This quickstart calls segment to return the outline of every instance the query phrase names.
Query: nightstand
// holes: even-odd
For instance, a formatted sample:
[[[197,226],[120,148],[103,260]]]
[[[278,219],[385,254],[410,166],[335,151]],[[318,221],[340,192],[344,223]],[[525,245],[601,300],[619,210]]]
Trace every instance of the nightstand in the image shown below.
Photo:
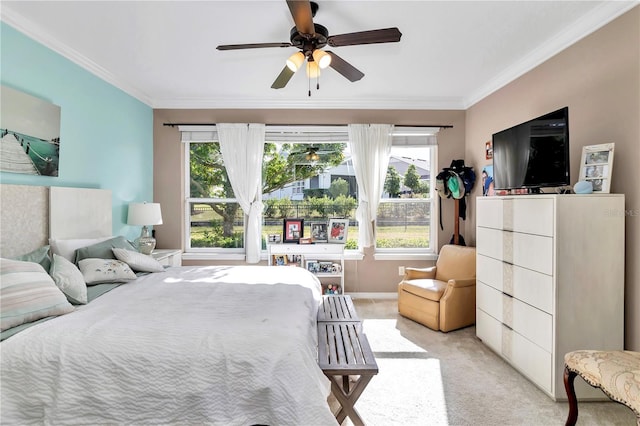
[[[182,266],[181,257],[182,251],[178,249],[156,249],[152,251],[151,256],[159,262],[164,266]]]

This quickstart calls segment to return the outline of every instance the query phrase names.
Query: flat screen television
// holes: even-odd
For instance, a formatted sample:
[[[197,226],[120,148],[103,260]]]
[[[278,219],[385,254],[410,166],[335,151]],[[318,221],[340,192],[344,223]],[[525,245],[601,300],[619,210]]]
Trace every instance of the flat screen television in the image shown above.
[[[533,192],[539,192],[539,188],[564,186],[570,184],[568,106],[496,133],[492,135],[493,153],[493,175],[495,189],[500,190],[526,188]]]

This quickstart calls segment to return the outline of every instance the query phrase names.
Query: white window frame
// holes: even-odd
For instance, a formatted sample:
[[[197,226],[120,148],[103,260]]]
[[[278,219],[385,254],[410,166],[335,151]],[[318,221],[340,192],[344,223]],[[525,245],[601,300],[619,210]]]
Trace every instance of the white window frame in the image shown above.
[[[184,208],[184,243],[185,251],[183,258],[189,260],[208,259],[231,260],[245,260],[245,248],[217,248],[191,247],[190,205],[194,202],[237,202],[237,199],[197,198],[190,197],[190,143],[219,143],[214,137],[206,140],[194,140],[184,143],[184,189],[185,193]],[[375,260],[418,259],[427,259],[436,257],[435,247],[437,243],[438,221],[435,197],[435,166],[437,162],[437,145],[432,145],[431,150],[430,193],[428,198],[420,199],[411,199],[412,202],[430,202],[430,216],[432,221],[430,232],[430,249],[399,248],[385,249],[376,248],[374,254]],[[315,135],[326,135],[325,143],[336,142],[348,142],[348,126],[317,126],[313,125],[305,126],[282,126],[266,125],[267,141],[272,139],[268,134],[288,133],[292,134],[311,133]],[[420,143],[420,137],[436,134],[439,128],[421,128],[397,126],[394,130],[393,146],[403,146],[407,145],[424,146],[430,144]],[[363,258],[362,248],[355,250],[345,250],[345,259],[357,260]],[[207,126],[187,126],[189,131],[197,131],[204,130],[210,132],[215,132],[215,125]],[[307,142],[306,137],[296,136],[296,142]],[[267,259],[266,250],[262,250],[262,259]],[[323,143],[309,138],[308,143]],[[381,199],[381,202],[402,202],[401,200],[393,201]],[[246,227],[246,214],[243,220]]]
[[[375,248],[374,257],[377,260],[394,260],[398,259],[409,260],[433,259],[437,256],[438,226],[439,221],[438,212],[436,208],[436,195],[435,188],[437,157],[437,145],[419,144],[420,135],[417,131],[413,131],[417,134],[409,133],[402,135],[408,137],[413,145],[430,149],[429,156],[430,171],[429,184],[430,189],[428,198],[397,199],[381,198],[379,204],[388,203],[430,203],[430,219],[431,217],[430,229],[429,248]],[[393,146],[403,146],[398,144]]]

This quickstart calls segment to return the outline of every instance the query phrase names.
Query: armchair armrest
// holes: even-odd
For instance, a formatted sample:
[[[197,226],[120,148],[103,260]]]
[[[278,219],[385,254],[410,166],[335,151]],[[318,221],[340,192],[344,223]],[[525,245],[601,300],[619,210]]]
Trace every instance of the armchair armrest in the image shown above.
[[[457,288],[467,287],[476,285],[476,281],[475,277],[470,279],[451,279],[449,280],[447,285],[448,287]]]
[[[436,266],[426,268],[417,268],[409,267],[405,268],[405,272],[403,280],[420,279],[434,279],[436,274]]]

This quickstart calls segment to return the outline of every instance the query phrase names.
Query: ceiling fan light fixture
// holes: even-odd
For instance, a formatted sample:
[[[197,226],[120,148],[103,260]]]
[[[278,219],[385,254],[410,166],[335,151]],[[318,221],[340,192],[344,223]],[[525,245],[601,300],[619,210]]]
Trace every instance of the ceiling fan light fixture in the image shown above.
[[[320,69],[316,61],[307,61],[307,66],[306,70],[308,78],[316,78],[320,76]]]
[[[311,152],[307,153],[306,157],[307,161],[312,161],[314,162],[319,160],[319,155],[314,151],[315,152]]]
[[[294,72],[296,72],[302,65],[305,59],[305,57],[303,53],[299,51],[293,54],[287,59],[286,64],[289,69]]]
[[[330,65],[331,61],[331,55],[324,51],[319,49],[317,49],[313,51],[312,55],[314,60],[322,70],[326,68]]]

